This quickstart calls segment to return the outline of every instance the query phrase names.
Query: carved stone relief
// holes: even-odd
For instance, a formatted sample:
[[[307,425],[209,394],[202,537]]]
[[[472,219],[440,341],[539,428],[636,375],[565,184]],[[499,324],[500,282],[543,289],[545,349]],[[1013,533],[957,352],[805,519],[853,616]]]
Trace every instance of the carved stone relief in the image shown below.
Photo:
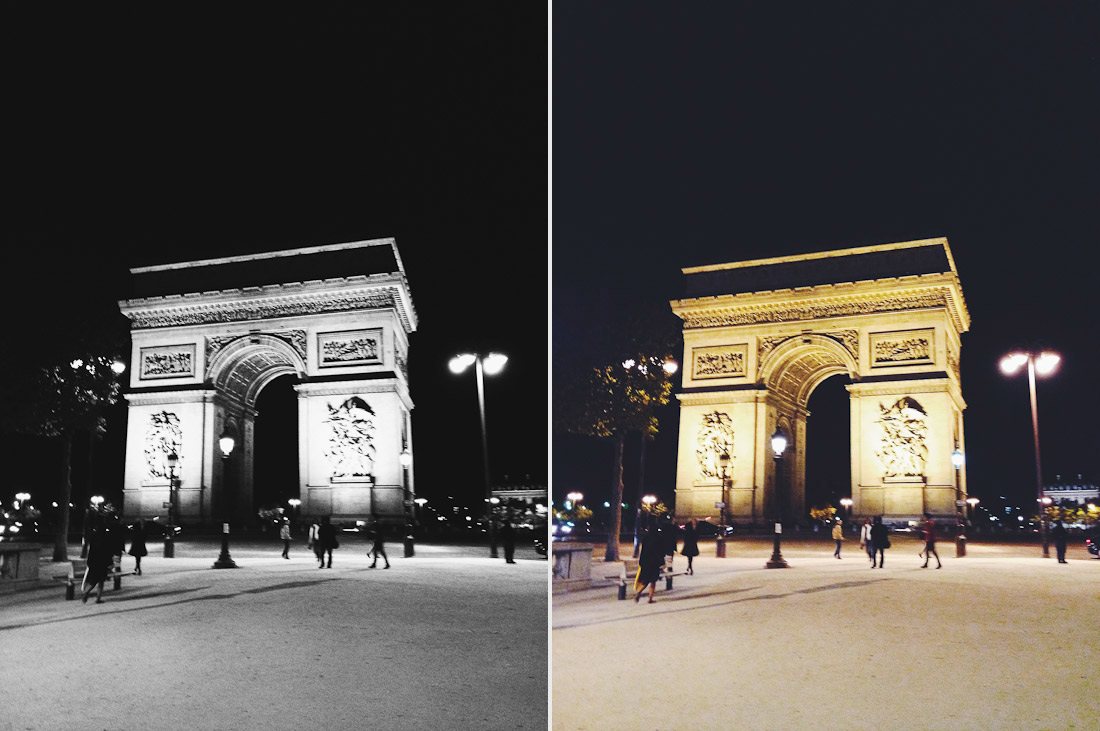
[[[395,351],[395,360],[398,371],[403,375],[406,380],[408,380],[408,368],[406,358],[400,351]]]
[[[262,334],[277,338],[287,343],[304,361],[306,357],[306,334],[304,330],[287,330],[280,331],[249,334]],[[247,335],[230,335],[226,336],[210,336],[206,338],[206,359],[207,369],[216,354],[231,342]]]
[[[397,303],[397,290],[393,288],[384,288],[366,293],[353,293],[327,296],[323,299],[300,298],[296,297],[184,307],[175,307],[137,312],[130,315],[133,328],[151,328],[213,323],[223,323],[332,312],[389,307],[395,307],[407,328],[407,321]]]
[[[947,359],[950,370],[955,376],[956,380],[961,381],[960,356],[948,348],[947,355]]]
[[[194,375],[195,365],[195,344],[190,344],[176,346],[165,346],[141,348],[139,356],[140,364],[140,380],[189,377]]]
[[[901,398],[891,406],[879,405],[881,412],[879,422],[882,427],[882,438],[880,447],[875,453],[884,468],[884,478],[895,478],[920,477],[924,475],[927,456],[927,411],[914,399],[907,396]]]
[[[318,334],[318,367],[341,367],[376,364],[382,363],[382,329],[361,330]]]
[[[697,438],[696,458],[697,457],[699,480],[721,480],[722,474],[719,458],[723,453],[730,454],[731,460],[727,475],[732,472],[732,462],[734,438],[734,432],[731,417],[727,413],[716,411],[704,414]]]
[[[687,312],[682,315],[687,328],[699,328],[807,320],[822,318],[948,306],[948,300],[944,292],[925,292],[911,295],[900,295],[871,300],[846,300],[814,304],[809,303],[761,308],[752,308]]]
[[[367,402],[354,395],[337,406],[328,405],[329,417],[325,420],[329,427],[329,439],[324,453],[329,462],[332,478],[344,478],[369,477],[373,472],[376,450],[373,444],[374,422],[375,413]]]
[[[870,340],[872,367],[921,364],[934,362],[934,331],[930,329],[891,333],[871,333]]]
[[[148,480],[166,479],[170,477],[167,458],[170,453],[174,452],[179,456],[182,442],[182,430],[179,417],[174,413],[163,411],[151,415],[145,438],[144,454],[146,462],[146,475]]]
[[[846,348],[856,361],[858,361],[859,343],[859,331],[852,329],[815,333],[831,338]],[[767,336],[758,339],[758,360],[763,361],[764,357],[782,343],[800,335]]]
[[[747,372],[747,344],[725,346],[715,346],[692,349],[692,378],[696,380],[711,378],[743,377]]]

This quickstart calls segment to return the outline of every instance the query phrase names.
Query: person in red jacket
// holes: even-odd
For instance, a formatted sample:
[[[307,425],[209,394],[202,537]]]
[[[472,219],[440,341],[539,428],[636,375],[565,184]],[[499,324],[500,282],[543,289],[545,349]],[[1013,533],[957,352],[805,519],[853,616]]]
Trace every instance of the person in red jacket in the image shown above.
[[[921,568],[928,568],[928,562],[931,556],[935,555],[937,562],[937,569],[942,568],[942,564],[935,548],[935,524],[930,514],[924,513],[925,521],[922,525],[925,542],[924,555],[925,561]]]

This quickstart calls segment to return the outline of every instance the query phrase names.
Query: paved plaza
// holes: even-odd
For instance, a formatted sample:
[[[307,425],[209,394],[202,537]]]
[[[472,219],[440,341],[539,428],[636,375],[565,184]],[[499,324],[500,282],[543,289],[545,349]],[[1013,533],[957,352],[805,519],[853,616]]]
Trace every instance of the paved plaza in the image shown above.
[[[1078,542],[1071,545],[1068,564],[1042,558],[1039,546],[972,542],[965,558],[954,558],[953,542],[939,544],[943,569],[920,569],[920,543],[910,536],[893,536],[884,570],[872,569],[854,540],[846,540],[841,560],[834,559],[831,540],[784,541],[783,554],[791,569],[766,570],[772,543],[762,537],[730,541],[727,558],[716,559],[714,542],[701,543],[694,576],[676,576],[670,593],[661,580],[654,604],[619,601],[612,585],[552,597],[553,728],[562,730],[607,729],[982,729],[1095,729],[1100,727],[1100,637],[1095,629],[1100,598],[1100,560],[1090,558]],[[683,571],[687,560],[677,554],[674,570]]]
[[[293,546],[290,560],[281,559],[281,542],[249,542],[230,545],[237,570],[211,570],[220,545],[214,539],[178,542],[174,560],[161,558],[161,544],[152,544],[141,576],[126,576],[121,591],[105,590],[103,604],[65,600],[63,582],[0,595],[0,686],[5,693],[0,729],[267,729],[317,728],[454,729],[545,729],[547,725],[547,561],[528,546],[517,547],[516,565],[488,557],[488,546],[417,545],[415,558],[404,558],[400,543],[387,544],[392,569],[368,569],[367,544],[355,536],[342,537],[331,568],[322,570],[300,541]],[[133,558],[125,556],[124,569],[133,569]]]

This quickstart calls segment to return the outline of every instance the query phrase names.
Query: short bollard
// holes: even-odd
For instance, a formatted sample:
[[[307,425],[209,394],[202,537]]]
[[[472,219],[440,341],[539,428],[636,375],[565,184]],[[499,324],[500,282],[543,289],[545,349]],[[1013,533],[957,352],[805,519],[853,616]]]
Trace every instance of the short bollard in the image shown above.
[[[164,549],[163,558],[174,558],[174,539],[170,536],[166,536],[164,540]]]
[[[965,535],[959,535],[956,540],[956,557],[966,557],[966,545],[967,539]]]
[[[626,582],[620,582],[618,589],[618,600],[626,600]]]
[[[726,558],[726,542],[723,536],[717,536],[716,539],[716,557],[721,558]]]
[[[666,582],[666,590],[668,591],[672,590],[673,586],[673,575],[668,575],[665,580]]]
[[[415,552],[414,545],[414,539],[412,535],[406,535],[404,539],[404,557],[413,557]]]
[[[66,589],[66,594],[65,596],[66,600],[75,600],[75,582],[71,580],[67,582]]]

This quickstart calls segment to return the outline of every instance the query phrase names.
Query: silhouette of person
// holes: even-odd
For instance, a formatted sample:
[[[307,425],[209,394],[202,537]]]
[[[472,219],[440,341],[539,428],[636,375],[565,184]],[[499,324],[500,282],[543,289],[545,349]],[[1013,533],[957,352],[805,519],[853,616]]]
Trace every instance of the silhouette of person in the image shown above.
[[[638,602],[645,589],[649,586],[649,596],[648,603],[655,603],[654,594],[664,560],[665,552],[663,538],[655,526],[650,525],[646,528],[641,540],[641,549],[639,559],[639,569],[634,584],[635,592],[634,601]]]
[[[323,516],[317,532],[318,533],[317,544],[319,547],[319,551],[318,555],[321,561],[319,568],[325,568],[325,555],[327,552],[327,568],[332,568],[332,551],[339,546],[336,536],[335,527],[331,524],[329,516]]]
[[[874,566],[875,560],[875,550],[871,535],[871,531],[872,523],[870,518],[865,518],[860,535],[860,547],[864,549]]]
[[[840,518],[836,518],[831,534],[835,544],[834,558],[841,559],[841,548],[843,540],[842,520]]]
[[[500,532],[500,536],[504,552],[506,563],[514,564],[515,534],[514,529],[509,520],[505,520],[502,525]]]
[[[283,559],[289,559],[289,551],[291,540],[289,518],[284,517],[280,529],[280,538],[283,542],[284,545],[282,555]]]
[[[102,603],[103,584],[113,563],[113,558],[116,545],[116,538],[109,533],[101,517],[97,515],[94,520],[92,529],[89,537],[87,561],[83,584],[82,602],[86,603],[93,589],[97,589],[97,596],[96,603]]]
[[[921,568],[927,568],[930,557],[934,555],[937,561],[937,569],[942,568],[942,564],[935,548],[935,523],[932,519],[930,513],[924,513],[925,521],[923,525],[925,544],[923,554],[924,552],[925,561]]]
[[[146,533],[144,519],[139,519],[131,528],[132,534],[131,545],[128,553],[135,558],[136,564],[134,573],[137,575],[142,575],[141,562],[142,558],[148,554],[146,543]]]
[[[697,522],[694,517],[688,520],[683,529],[683,545],[681,549],[681,554],[687,558],[687,566],[686,573],[693,576],[693,558],[699,555]]]
[[[876,564],[874,560],[876,552],[878,560],[877,567],[884,568],[884,551],[890,545],[886,526],[882,522],[882,516],[874,516],[870,532],[873,549],[872,558],[872,568],[876,568]]]
[[[1058,518],[1052,530],[1056,549],[1057,557],[1059,563],[1068,563],[1066,556],[1068,532],[1065,527],[1062,520]]]
[[[374,558],[369,568],[375,568],[379,554],[384,559],[385,563],[384,569],[390,568],[390,564],[386,555],[384,548],[384,526],[373,525],[371,529],[372,547],[369,554]]]

